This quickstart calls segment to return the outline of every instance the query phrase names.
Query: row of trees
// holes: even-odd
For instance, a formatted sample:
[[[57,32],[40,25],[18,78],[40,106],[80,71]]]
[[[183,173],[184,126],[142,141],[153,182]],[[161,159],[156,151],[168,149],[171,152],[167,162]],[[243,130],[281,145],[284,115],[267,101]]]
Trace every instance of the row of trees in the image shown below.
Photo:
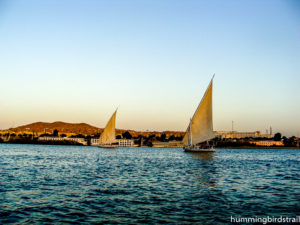
[[[155,134],[150,135],[147,137],[143,135],[139,135],[137,139],[142,139],[140,138],[146,139],[150,139],[154,141],[158,141],[165,142],[177,140],[175,141],[181,141],[183,137],[181,136],[177,136],[171,135],[168,139],[166,133],[162,133],[160,136],[156,136]],[[121,139],[123,137],[125,139],[131,139],[133,138],[131,134],[127,131],[123,133],[121,137],[121,135],[117,135],[116,139]]]
[[[276,141],[280,141],[282,140],[284,144],[284,146],[290,147],[294,147],[298,145],[297,138],[294,136],[292,136],[288,138],[285,136],[282,137],[281,133],[276,133],[274,136],[274,140]]]
[[[153,141],[159,141],[163,142],[176,141],[181,141],[183,138],[183,136],[176,136],[172,135],[168,137],[166,133],[163,133],[159,136],[154,135],[156,134],[152,134],[148,136],[140,135],[136,138],[134,138],[135,140],[135,144],[146,145],[151,146]],[[294,136],[288,138],[284,136],[282,137],[281,133],[276,133],[272,139],[275,141],[279,141],[283,140],[284,146],[291,147],[295,147],[298,145],[298,141],[296,137]],[[24,139],[33,139],[35,135],[25,133],[16,135],[15,132],[11,134],[7,133],[2,136],[7,137],[9,136],[13,138]],[[70,137],[75,138],[85,138],[89,143],[92,138],[99,138],[101,134],[99,132],[98,134],[92,135],[88,135],[86,136],[82,134],[73,135]],[[55,129],[52,134],[45,133],[39,136],[42,137],[67,137],[67,135],[62,133],[63,134],[59,134],[59,130]],[[121,134],[122,135],[118,135],[117,134],[116,139],[133,139],[133,138],[130,132],[126,131]],[[251,139],[253,138],[243,138],[242,141],[246,141]],[[254,138],[257,139],[259,138]]]
[[[181,136],[177,136],[171,135],[168,139],[166,133],[162,133],[159,137],[154,134],[148,136],[140,135],[136,138],[135,139],[135,144],[140,145],[152,146],[152,142],[154,141],[158,141],[165,142],[177,140],[175,141],[181,141],[183,137]],[[98,134],[92,135],[93,136],[89,135],[86,136],[82,134],[79,134],[70,136],[70,137],[75,138],[84,138],[86,139],[88,143],[90,143],[92,138],[99,138],[101,134],[99,132]],[[133,139],[133,136],[127,130],[120,135],[118,135],[117,134],[116,139]],[[52,137],[66,137],[66,135],[65,134],[61,134],[59,135],[57,130],[54,130],[52,135],[47,133],[40,135],[41,137],[45,136]]]
[[[243,145],[251,146],[250,142],[248,141],[257,140],[267,140],[282,141],[285,147],[299,147],[299,139],[294,136],[288,138],[285,136],[282,137],[281,133],[277,133],[272,137],[274,138],[265,138],[261,137],[251,138],[249,137],[237,139],[219,139],[217,140],[218,144],[217,146],[223,146],[221,147],[232,146],[245,146]]]
[[[147,137],[142,135],[139,135],[137,139],[143,139],[145,140],[150,139],[154,141],[160,141],[164,142],[176,140],[179,141],[181,141],[183,137],[181,136],[177,136],[171,135],[168,139],[166,133],[163,133],[159,136],[155,136],[154,134]],[[52,134],[45,133],[39,136],[42,137],[47,137],[45,136],[52,137],[65,137],[68,135],[64,134],[60,134],[59,136],[58,130],[54,130]],[[88,135],[86,136],[82,134],[79,134],[70,136],[70,137],[75,138],[99,138],[101,134],[99,132],[98,134],[92,135]],[[120,135],[118,135],[117,134],[116,139],[133,139],[133,136],[127,130]]]

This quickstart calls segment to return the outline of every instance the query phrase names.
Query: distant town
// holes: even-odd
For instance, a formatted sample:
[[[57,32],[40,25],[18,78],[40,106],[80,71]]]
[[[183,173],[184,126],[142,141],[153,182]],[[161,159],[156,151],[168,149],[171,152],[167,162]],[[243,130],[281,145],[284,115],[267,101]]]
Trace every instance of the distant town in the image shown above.
[[[103,130],[102,128],[98,128],[85,123],[80,123],[76,124],[72,123],[58,122],[50,123],[39,122],[4,130],[0,130],[0,143],[31,144],[42,144],[65,145],[78,145],[97,146],[99,142],[99,138]],[[215,138],[211,142],[218,148],[299,148],[300,144],[299,137],[287,137],[283,136],[279,133],[272,134],[272,128],[264,134],[259,131],[248,132],[228,131],[214,131]],[[119,147],[149,147],[170,148],[183,147],[182,140],[185,132],[181,131],[165,131],[161,132],[155,131],[140,131],[116,129],[116,142]]]

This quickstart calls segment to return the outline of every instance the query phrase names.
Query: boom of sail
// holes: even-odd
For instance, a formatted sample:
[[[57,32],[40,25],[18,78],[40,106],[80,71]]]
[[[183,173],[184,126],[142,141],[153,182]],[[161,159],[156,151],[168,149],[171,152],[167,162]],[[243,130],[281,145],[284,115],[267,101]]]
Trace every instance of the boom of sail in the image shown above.
[[[117,110],[116,110],[111,117],[103,131],[99,139],[99,145],[109,145],[115,142],[115,123]]]
[[[185,135],[183,139],[183,144],[186,146],[190,146],[199,143],[204,142],[213,138],[214,138],[213,131],[212,109],[212,97],[213,77],[203,97],[192,118],[191,119],[186,131]]]

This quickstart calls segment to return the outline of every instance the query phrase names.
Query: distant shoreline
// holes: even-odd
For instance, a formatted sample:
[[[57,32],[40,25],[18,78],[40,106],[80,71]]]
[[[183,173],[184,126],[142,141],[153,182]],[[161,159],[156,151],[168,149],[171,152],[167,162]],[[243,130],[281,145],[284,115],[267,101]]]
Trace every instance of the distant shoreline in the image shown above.
[[[278,146],[274,147],[276,146],[268,146],[270,147],[266,146],[237,146],[239,147],[235,146],[231,147],[229,146],[225,146],[227,147],[216,147],[216,149],[300,149],[300,147],[292,147]]]
[[[46,141],[30,140],[20,140],[21,139],[17,140],[3,142],[0,142],[0,144],[27,144],[44,145],[61,145],[78,146],[84,146],[81,144],[76,142],[66,141]]]
[[[14,142],[8,141],[10,142],[0,142],[0,144],[23,144],[46,145],[55,145],[62,146],[60,145],[75,146],[84,146],[88,147],[88,146],[80,144],[81,143],[72,142],[68,142],[50,141],[34,141],[30,142],[12,141]],[[271,147],[263,146],[228,146],[224,147],[216,147],[216,149],[300,149],[300,147],[293,147],[275,146],[269,146]],[[182,148],[180,147],[152,147],[155,149],[160,148],[164,149],[165,148]],[[149,148],[149,146],[142,146],[142,148],[145,147]],[[141,148],[139,147],[133,147],[136,148]],[[96,146],[92,146],[90,147],[94,147]]]

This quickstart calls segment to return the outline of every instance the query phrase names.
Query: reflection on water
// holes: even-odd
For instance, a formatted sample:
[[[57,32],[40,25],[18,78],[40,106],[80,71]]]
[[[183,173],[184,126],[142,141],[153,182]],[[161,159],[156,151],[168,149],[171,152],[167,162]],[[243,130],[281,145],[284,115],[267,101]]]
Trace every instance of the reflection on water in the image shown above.
[[[187,153],[189,154],[194,158],[202,160],[209,160],[213,159],[214,153],[215,152],[204,152],[202,153],[192,152]]]
[[[197,178],[199,182],[203,185],[208,188],[212,188],[217,186],[217,182],[218,176],[216,176],[216,167],[214,164],[213,158],[214,156],[214,152],[187,152],[186,154],[190,155],[191,156],[195,159],[199,160],[199,165],[200,166],[195,169],[194,174]]]
[[[299,204],[300,198],[300,150],[222,150],[212,153],[186,153],[181,149],[121,148],[113,150],[90,147],[19,145],[11,145],[1,144],[0,149],[0,224],[10,223],[23,224],[68,224],[72,223],[89,224],[105,223],[144,224],[176,223],[185,224],[228,224],[231,216],[296,216],[300,210]]]

